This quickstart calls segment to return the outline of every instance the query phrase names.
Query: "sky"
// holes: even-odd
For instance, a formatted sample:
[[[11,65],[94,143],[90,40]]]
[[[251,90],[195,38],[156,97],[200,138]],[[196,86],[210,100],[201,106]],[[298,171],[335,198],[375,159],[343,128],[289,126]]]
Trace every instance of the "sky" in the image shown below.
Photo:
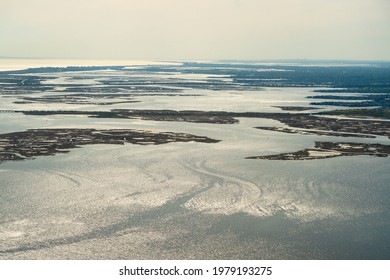
[[[223,59],[254,60],[287,59],[385,60],[390,61],[390,0],[104,0],[0,0],[0,57],[115,59],[191,60]]]

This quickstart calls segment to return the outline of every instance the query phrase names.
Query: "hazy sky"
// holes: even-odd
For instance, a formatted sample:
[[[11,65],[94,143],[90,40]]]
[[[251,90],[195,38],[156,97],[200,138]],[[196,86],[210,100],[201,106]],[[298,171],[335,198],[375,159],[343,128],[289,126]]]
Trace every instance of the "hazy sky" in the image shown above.
[[[29,57],[90,58],[177,59],[293,59],[299,58],[314,59],[360,59],[390,60],[390,0],[103,0],[0,0],[0,56]]]

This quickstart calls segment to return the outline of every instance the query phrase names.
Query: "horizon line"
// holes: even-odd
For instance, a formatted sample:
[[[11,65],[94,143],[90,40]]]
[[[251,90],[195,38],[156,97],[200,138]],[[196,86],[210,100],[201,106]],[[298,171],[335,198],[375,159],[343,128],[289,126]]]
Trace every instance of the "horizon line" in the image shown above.
[[[208,58],[186,59],[181,58],[173,59],[168,59],[146,58],[101,58],[71,57],[34,57],[12,56],[0,56],[0,59],[17,59],[38,60],[42,59],[43,60],[98,60],[123,60],[146,61],[154,61],[169,62],[178,61],[182,62],[201,61],[210,61],[233,62],[291,62],[354,62],[379,62],[390,63],[390,60],[380,59],[334,59],[312,58],[283,58],[261,59],[249,59],[227,58]]]

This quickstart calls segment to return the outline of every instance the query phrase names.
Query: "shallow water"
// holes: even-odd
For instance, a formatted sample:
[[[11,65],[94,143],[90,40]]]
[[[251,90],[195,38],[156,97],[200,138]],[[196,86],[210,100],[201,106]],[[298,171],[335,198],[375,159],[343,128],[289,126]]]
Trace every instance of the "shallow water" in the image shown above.
[[[389,144],[386,138],[368,139],[289,134],[254,129],[255,126],[279,126],[279,122],[267,119],[241,118],[239,124],[207,124],[176,122],[150,121],[135,119],[95,119],[82,116],[26,116],[19,113],[0,113],[0,130],[2,134],[34,128],[93,128],[106,129],[119,128],[179,132],[205,136],[222,141],[214,144],[198,143],[172,143],[161,145],[91,145],[73,149],[68,153],[0,164],[0,259],[388,259],[390,255],[390,243],[388,238],[390,209],[389,174],[390,159],[360,156],[304,161],[283,161],[249,160],[244,157],[295,151],[313,146],[315,141],[350,141]],[[208,110],[280,112],[275,106],[306,106],[309,102],[304,97],[312,94],[310,89],[271,88],[257,91],[236,91],[184,90],[183,93],[200,93],[201,97],[193,96],[184,97],[150,96],[138,97],[142,103],[109,105],[13,104],[14,99],[1,97],[1,109],[51,109],[108,110],[112,108],[195,110]],[[194,75],[187,79],[206,78]]]

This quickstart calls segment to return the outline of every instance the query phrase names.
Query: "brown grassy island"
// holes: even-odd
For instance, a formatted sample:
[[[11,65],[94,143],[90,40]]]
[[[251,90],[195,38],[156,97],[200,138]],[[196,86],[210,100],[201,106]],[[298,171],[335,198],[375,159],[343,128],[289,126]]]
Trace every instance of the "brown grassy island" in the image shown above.
[[[163,132],[136,130],[115,129],[109,130],[87,129],[31,129],[26,131],[3,134],[0,135],[0,163],[7,161],[22,160],[37,156],[52,155],[69,152],[70,149],[77,148],[83,145],[98,144],[123,144],[128,143],[142,145],[154,145],[165,144],[173,142],[189,142],[216,143],[220,141],[206,137],[183,133]]]
[[[315,147],[310,149],[306,149],[295,152],[287,153],[283,153],[275,155],[260,156],[256,156],[246,157],[246,159],[255,159],[278,160],[306,160],[321,159],[338,157],[343,156],[350,156],[365,155],[379,157],[386,157],[390,155],[390,145],[374,144],[359,143],[339,142],[315,142]]]

